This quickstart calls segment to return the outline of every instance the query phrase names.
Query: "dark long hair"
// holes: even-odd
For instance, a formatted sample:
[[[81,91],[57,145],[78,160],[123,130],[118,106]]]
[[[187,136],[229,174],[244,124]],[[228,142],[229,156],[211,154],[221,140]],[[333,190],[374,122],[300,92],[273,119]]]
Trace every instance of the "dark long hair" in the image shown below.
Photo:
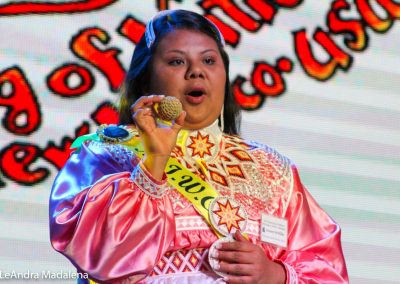
[[[214,24],[199,14],[185,10],[170,10],[172,11],[163,12],[151,20],[152,26],[154,33],[154,41],[149,47],[144,33],[139,42],[136,46],[131,61],[130,66],[121,89],[121,95],[119,105],[119,122],[122,124],[132,124],[133,122],[130,107],[135,101],[146,94],[149,85],[151,59],[158,44],[163,37],[170,32],[177,29],[195,30],[206,34],[215,40],[224,63],[226,75],[223,118],[224,122],[224,132],[230,134],[236,135],[239,133],[240,117],[240,110],[234,99],[230,86],[229,73],[229,58],[223,47],[223,40],[221,34]],[[149,29],[148,25],[146,29]]]

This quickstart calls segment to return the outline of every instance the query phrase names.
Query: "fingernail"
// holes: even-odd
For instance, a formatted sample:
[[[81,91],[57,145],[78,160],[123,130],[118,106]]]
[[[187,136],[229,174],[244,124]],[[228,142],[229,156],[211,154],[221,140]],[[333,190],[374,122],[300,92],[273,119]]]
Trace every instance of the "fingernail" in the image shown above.
[[[219,270],[220,269],[220,265],[217,261],[217,263],[215,263],[213,268],[216,270]]]
[[[211,255],[213,258],[217,258],[219,254],[217,250],[213,250],[211,253]]]

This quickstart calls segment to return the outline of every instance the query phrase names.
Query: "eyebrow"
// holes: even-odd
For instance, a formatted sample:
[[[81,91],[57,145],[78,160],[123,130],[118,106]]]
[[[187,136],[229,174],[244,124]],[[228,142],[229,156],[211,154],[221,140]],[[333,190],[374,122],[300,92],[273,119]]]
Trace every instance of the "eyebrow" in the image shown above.
[[[167,51],[167,53],[171,53],[175,52],[176,53],[185,54],[185,52],[181,50],[177,49],[175,49]],[[211,51],[213,52],[217,52],[217,50],[213,49],[207,49],[199,53],[203,54]]]

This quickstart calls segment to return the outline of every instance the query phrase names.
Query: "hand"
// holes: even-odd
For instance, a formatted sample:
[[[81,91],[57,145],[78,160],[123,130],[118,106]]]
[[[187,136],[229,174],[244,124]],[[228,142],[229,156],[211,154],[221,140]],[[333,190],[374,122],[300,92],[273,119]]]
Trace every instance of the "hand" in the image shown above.
[[[144,96],[137,100],[131,107],[133,119],[139,131],[144,146],[145,156],[143,162],[148,171],[152,174],[154,178],[161,180],[163,175],[166,164],[173,148],[174,148],[179,130],[181,129],[185,119],[186,114],[184,110],[171,126],[157,126],[156,117],[153,107],[155,103],[159,103],[165,96],[153,95],[150,96]]]
[[[283,266],[268,259],[261,247],[254,244],[244,238],[238,230],[234,236],[236,240],[235,242],[230,242],[222,243],[218,250],[218,254],[215,258],[220,261],[220,266],[219,271],[230,274],[223,279],[228,283],[270,284],[281,283],[285,283],[285,271]]]

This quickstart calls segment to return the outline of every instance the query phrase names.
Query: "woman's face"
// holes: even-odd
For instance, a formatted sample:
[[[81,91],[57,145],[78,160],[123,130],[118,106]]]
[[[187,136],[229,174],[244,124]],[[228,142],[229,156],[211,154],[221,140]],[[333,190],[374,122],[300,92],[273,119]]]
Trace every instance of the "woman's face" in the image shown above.
[[[154,53],[151,67],[150,86],[150,93],[176,97],[181,101],[183,108],[187,113],[185,121],[184,127],[188,129],[201,129],[213,123],[220,115],[224,100],[226,75],[223,61],[216,42],[209,36],[203,33],[192,30],[179,29],[168,33],[159,43]]]

